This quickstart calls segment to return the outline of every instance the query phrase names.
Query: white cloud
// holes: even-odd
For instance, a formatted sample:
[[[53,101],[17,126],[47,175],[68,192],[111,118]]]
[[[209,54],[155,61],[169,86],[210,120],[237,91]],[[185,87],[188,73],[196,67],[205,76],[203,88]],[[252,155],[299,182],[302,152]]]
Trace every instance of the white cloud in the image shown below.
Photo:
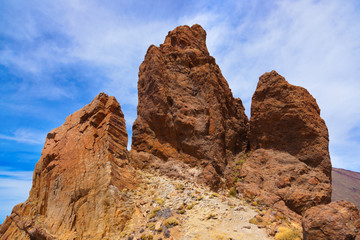
[[[37,130],[30,129],[26,129],[18,128],[13,134],[9,135],[4,134],[0,134],[0,139],[13,141],[21,143],[32,144],[44,144],[45,139],[46,135],[45,133],[37,131]],[[1,172],[0,170],[0,174],[1,176]]]
[[[329,127],[331,152],[334,166],[360,170],[360,136],[354,137],[353,131],[360,127],[360,96],[357,92],[360,88],[360,69],[357,65],[360,61],[360,15],[354,10],[353,1],[344,2],[335,0],[329,1],[322,1],[300,0],[298,1],[278,1],[270,7],[261,17],[257,16],[259,10],[256,6],[261,0],[245,9],[241,3],[238,8],[229,13],[230,17],[209,13],[202,13],[192,19],[211,19],[211,21],[205,21],[208,38],[208,46],[211,54],[215,57],[235,96],[242,98],[248,115],[250,111],[251,97],[255,89],[259,76],[268,71],[275,70],[286,78],[291,84],[303,86],[315,97],[322,111],[321,114]],[[235,14],[243,16],[240,21],[234,22],[231,17]]]
[[[13,207],[17,204],[26,200],[31,187],[32,181],[32,171],[10,171],[6,169],[0,169],[0,197],[1,195],[0,202],[0,222],[4,222],[6,215],[10,215]]]

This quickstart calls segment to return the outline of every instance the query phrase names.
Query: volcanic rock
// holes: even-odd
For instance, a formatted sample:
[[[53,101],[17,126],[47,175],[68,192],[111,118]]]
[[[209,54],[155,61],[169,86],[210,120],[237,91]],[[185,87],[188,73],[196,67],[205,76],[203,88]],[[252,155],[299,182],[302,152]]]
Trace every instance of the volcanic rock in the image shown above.
[[[289,84],[284,77],[273,71],[263,74],[260,78],[257,87],[252,99],[249,138],[251,150],[262,148],[287,152],[296,157],[303,162],[312,167],[316,167],[320,169],[330,178],[331,174],[331,165],[328,146],[329,142],[328,130],[324,121],[320,116],[320,110],[315,100],[305,88],[300,87]]]
[[[131,217],[133,205],[126,195],[126,189],[134,189],[137,185],[137,178],[133,169],[128,163],[127,156],[127,136],[124,117],[119,104],[114,97],[110,97],[102,92],[89,104],[82,109],[67,117],[65,123],[60,127],[51,131],[47,136],[41,158],[36,165],[33,177],[33,183],[29,197],[25,202],[15,206],[11,214],[2,225],[0,231],[0,239],[97,239],[112,238],[121,232],[127,220]]]
[[[164,162],[172,161],[176,164],[184,163],[191,168],[200,167],[199,179],[215,187],[220,183],[220,179],[229,160],[234,155],[247,149],[247,124],[248,120],[244,112],[244,108],[240,99],[234,99],[229,87],[213,57],[209,55],[206,45],[206,33],[199,24],[191,27],[181,26],[168,33],[164,43],[157,47],[153,45],[149,47],[144,60],[140,67],[138,85],[139,102],[138,107],[138,115],[133,127],[132,149],[138,152],[144,152],[154,155]]]
[[[315,100],[306,89],[289,84],[284,78],[274,71],[261,76],[252,100],[249,134],[249,140],[251,152],[242,167],[240,174],[243,183],[237,185],[240,191],[259,196],[266,202],[273,204],[277,202],[280,206],[284,205],[296,213],[300,214],[310,207],[324,203],[329,203],[331,199],[331,166],[328,148],[328,132],[324,121],[320,116],[320,110]]]
[[[333,202],[327,205],[321,205],[308,209],[303,216],[302,222],[304,235],[304,240],[317,240],[321,239],[336,240],[351,240],[360,239],[360,216],[359,211],[354,204],[344,200]]]
[[[322,179],[327,179],[326,175],[321,170],[310,167],[295,157],[288,153],[275,150],[257,149],[247,158],[240,172],[239,178],[242,180],[237,183],[238,190],[240,188],[244,195],[248,197],[257,196],[267,205],[280,209],[287,215],[291,215],[296,219],[300,220],[300,218],[286,208],[300,214],[305,210],[313,206],[318,205],[328,200],[329,188],[330,184],[329,180],[323,182]]]

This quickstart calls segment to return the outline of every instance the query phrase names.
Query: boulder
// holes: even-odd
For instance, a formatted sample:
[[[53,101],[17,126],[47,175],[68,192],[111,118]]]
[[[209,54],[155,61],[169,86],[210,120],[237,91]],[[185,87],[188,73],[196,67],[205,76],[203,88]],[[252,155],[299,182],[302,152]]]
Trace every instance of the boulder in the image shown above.
[[[308,209],[304,214],[302,220],[303,232],[304,236],[304,240],[319,240],[323,239],[330,240],[356,240],[360,239],[360,216],[359,211],[354,204],[344,200],[340,200],[326,205],[321,205]]]

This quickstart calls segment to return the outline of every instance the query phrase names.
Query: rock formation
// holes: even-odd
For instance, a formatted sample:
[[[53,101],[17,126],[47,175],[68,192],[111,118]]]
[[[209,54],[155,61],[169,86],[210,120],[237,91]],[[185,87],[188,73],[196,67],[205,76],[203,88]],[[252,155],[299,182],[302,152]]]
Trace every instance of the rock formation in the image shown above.
[[[266,203],[285,205],[294,212],[300,214],[311,206],[331,202],[331,166],[328,148],[328,132],[324,121],[320,116],[320,110],[315,100],[306,89],[289,84],[284,78],[274,71],[261,76],[255,92],[252,99],[249,138],[251,154],[242,167],[240,175],[243,181],[238,184],[239,190],[250,195],[259,195]]]
[[[181,26],[168,33],[164,43],[160,47],[150,46],[140,67],[138,86],[139,101],[138,108],[138,116],[133,127],[132,149],[141,152],[149,153],[159,158],[164,162],[176,160],[172,165],[185,163],[189,167],[200,167],[199,178],[212,186],[217,186],[220,182],[220,178],[229,160],[233,155],[246,150],[248,145],[246,133],[248,120],[244,112],[244,108],[240,99],[234,99],[229,87],[213,57],[210,56],[206,46],[206,33],[199,24],[191,27]],[[151,165],[155,161],[150,161]]]
[[[241,99],[235,99],[214,58],[210,56],[206,46],[206,33],[199,25],[178,27],[169,33],[160,47],[150,46],[140,67],[138,85],[139,96],[138,115],[133,127],[132,152],[127,151],[127,136],[124,117],[119,104],[114,98],[101,93],[88,105],[68,117],[63,125],[48,134],[41,157],[35,168],[30,196],[25,202],[15,206],[11,214],[0,227],[0,239],[38,239],[43,240],[66,239],[152,239],[153,235],[173,236],[177,239],[201,236],[203,238],[226,238],[208,229],[212,229],[227,234],[230,227],[235,229],[228,237],[240,236],[249,239],[268,239],[263,229],[253,230],[247,223],[269,228],[271,236],[291,231],[301,236],[301,227],[282,220],[286,218],[299,222],[303,214],[304,239],[354,239],[360,228],[359,212],[352,204],[342,201],[329,204],[331,197],[331,166],[328,148],[328,132],[316,101],[306,89],[289,84],[285,79],[274,71],[261,76],[252,100],[250,123],[246,117]],[[260,214],[252,218],[253,212],[241,213],[245,208],[239,205],[250,199]],[[231,189],[227,193],[235,198],[212,192],[197,182],[205,184],[214,190],[231,185]],[[277,229],[287,223],[291,227],[282,231]],[[201,208],[210,210],[216,208],[215,212],[201,212]],[[212,222],[202,223],[209,220],[216,220],[215,229]],[[138,169],[148,169],[157,171],[143,171]],[[191,212],[194,207],[198,212]]]
[[[320,110],[315,100],[306,89],[289,84],[283,77],[274,71],[263,74],[260,78],[255,92],[252,99],[249,138],[251,151],[261,148],[287,152],[308,165],[320,169],[329,177],[331,176],[331,166],[328,147],[329,140],[328,131],[324,121],[320,116]]]
[[[62,126],[50,132],[47,136],[41,158],[36,165],[33,177],[33,185],[27,201],[14,207],[12,213],[1,226],[0,233],[0,239],[41,239],[102,239],[117,236],[121,231],[125,223],[132,215],[132,206],[122,189],[135,189],[137,181],[133,169],[128,165],[127,154],[127,136],[124,117],[119,104],[114,97],[110,97],[105,94],[101,93],[88,105],[68,117]]]
[[[360,239],[360,216],[359,211],[354,204],[343,200],[333,202],[327,205],[320,205],[309,209],[304,213],[302,222],[304,234],[304,240],[317,240],[321,239],[336,240],[356,240]]]

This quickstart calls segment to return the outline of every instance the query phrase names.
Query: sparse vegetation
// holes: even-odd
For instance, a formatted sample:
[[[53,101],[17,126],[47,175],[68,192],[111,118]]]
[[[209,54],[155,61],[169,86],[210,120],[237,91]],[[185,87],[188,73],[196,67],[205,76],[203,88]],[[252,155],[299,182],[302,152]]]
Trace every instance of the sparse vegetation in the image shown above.
[[[127,235],[127,233],[125,232],[120,232],[122,233],[118,236],[121,238],[125,238]]]
[[[155,228],[155,223],[150,223],[148,227],[150,230],[154,230]]]
[[[143,234],[140,238],[140,240],[153,240],[154,239],[153,235],[150,234],[148,235]]]
[[[193,202],[189,204],[186,208],[187,210],[191,210],[197,203],[195,202]]]
[[[218,193],[212,192],[210,196],[210,198],[219,197],[220,195]]]
[[[302,234],[301,229],[300,227],[293,224],[289,227],[280,227],[278,228],[279,232],[275,235],[275,239],[278,240],[301,240],[302,238],[301,239]]]
[[[172,227],[178,225],[179,225],[179,221],[175,218],[173,217],[171,217],[167,219],[164,221],[164,223],[167,228]]]
[[[229,191],[229,196],[235,197],[237,193],[236,189],[233,187],[231,187]]]
[[[249,223],[256,225],[260,224],[259,223],[258,219],[255,217],[251,219],[250,218]]]
[[[155,217],[157,212],[161,210],[161,207],[157,206],[159,207],[155,207],[150,213],[149,217],[150,219]]]
[[[184,190],[185,188],[183,184],[181,183],[180,183],[176,185],[176,190]]]
[[[238,160],[234,163],[241,168],[242,166],[245,162],[248,156],[247,153],[244,153],[239,160]]]
[[[156,199],[155,197],[155,202],[160,205],[163,205],[165,200],[159,197],[157,197]]]

